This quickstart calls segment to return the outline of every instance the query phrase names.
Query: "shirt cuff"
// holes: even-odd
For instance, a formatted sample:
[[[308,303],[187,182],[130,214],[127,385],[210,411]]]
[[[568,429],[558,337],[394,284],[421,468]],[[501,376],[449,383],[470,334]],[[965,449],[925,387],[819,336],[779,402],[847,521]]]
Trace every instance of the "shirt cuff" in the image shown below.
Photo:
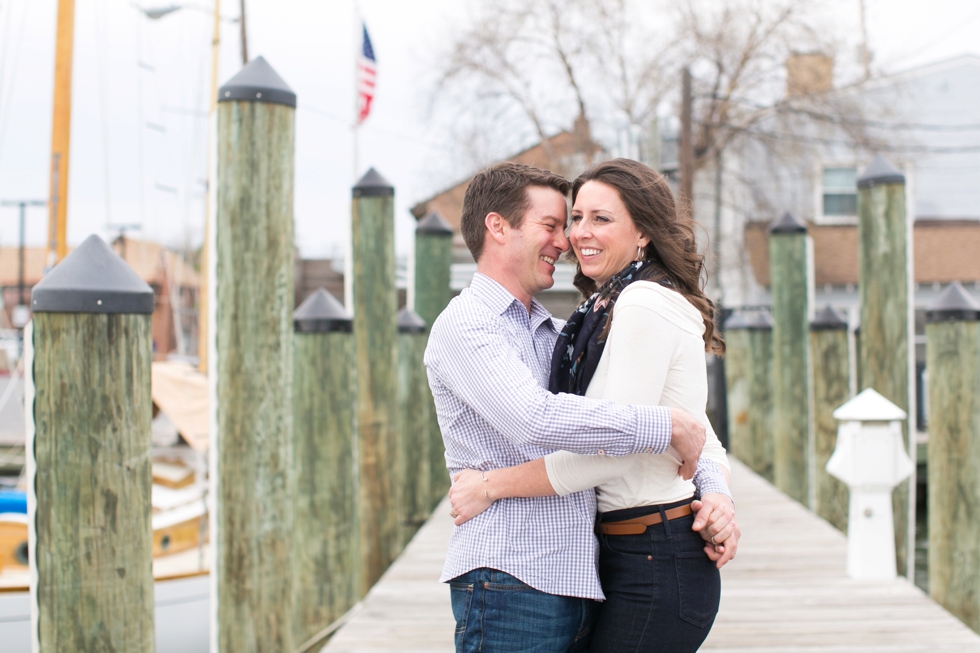
[[[693,479],[698,497],[702,496],[709,493],[717,493],[722,494],[733,500],[731,493],[717,462],[703,457],[699,459],[697,470]]]
[[[635,449],[631,453],[644,453],[661,454],[667,451],[671,441],[672,425],[669,408],[661,406],[634,406],[637,412]]]

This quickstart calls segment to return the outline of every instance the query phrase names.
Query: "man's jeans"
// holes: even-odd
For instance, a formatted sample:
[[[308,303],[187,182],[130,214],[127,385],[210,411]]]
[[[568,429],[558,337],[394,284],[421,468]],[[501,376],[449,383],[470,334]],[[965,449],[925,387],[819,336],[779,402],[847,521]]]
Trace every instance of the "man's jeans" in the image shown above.
[[[450,582],[453,614],[456,620],[455,641],[457,653],[578,653],[588,651],[593,619],[598,603],[588,599],[551,595],[532,588],[509,574],[488,568],[480,568],[459,576]]]

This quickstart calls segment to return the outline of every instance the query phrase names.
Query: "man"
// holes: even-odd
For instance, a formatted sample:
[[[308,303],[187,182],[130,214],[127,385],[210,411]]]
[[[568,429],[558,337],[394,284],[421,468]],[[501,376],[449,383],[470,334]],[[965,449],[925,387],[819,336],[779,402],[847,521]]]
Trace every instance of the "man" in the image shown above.
[[[539,458],[556,449],[595,455],[658,454],[672,445],[683,459],[682,476],[694,479],[702,495],[710,492],[729,495],[719,467],[709,461],[697,465],[705,437],[703,424],[682,411],[658,406],[627,406],[547,391],[552,352],[559,329],[533,295],[553,285],[554,263],[569,246],[566,235],[568,181],[550,172],[506,162],[479,173],[467,188],[461,220],[461,232],[478,265],[471,286],[455,299],[432,325],[425,361],[446,447],[447,463],[451,473],[466,468],[489,470]],[[569,495],[514,499],[500,503],[453,531],[442,579],[451,583],[457,650],[564,652],[587,646],[594,601],[603,599],[596,568],[597,545],[593,532],[596,507],[594,491]],[[697,518],[709,523],[710,508]]]

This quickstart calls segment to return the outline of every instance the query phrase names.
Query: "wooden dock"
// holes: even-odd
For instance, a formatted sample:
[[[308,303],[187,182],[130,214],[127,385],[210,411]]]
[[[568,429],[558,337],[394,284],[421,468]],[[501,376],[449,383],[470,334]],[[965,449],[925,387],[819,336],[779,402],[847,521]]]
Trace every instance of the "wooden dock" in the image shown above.
[[[980,638],[905,579],[885,582],[860,582],[849,579],[845,574],[846,542],[844,535],[790,499],[738,462],[733,460],[733,487],[743,534],[737,558],[723,569],[723,594],[720,614],[702,651],[750,653],[931,653],[980,651]],[[444,502],[362,603],[363,607],[334,637],[323,650],[332,653],[453,652],[453,624],[448,587],[437,582],[451,529],[448,502]]]

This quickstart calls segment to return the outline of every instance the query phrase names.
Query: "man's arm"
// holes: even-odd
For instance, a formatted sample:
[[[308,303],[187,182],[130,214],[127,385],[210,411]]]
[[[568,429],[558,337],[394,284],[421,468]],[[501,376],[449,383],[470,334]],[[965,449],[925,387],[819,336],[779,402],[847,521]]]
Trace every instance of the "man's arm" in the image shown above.
[[[632,453],[661,453],[672,443],[689,466],[688,476],[693,475],[704,439],[704,426],[681,411],[655,406],[628,406],[566,394],[554,395],[538,385],[530,371],[504,337],[488,326],[450,312],[434,325],[425,356],[426,365],[439,382],[488,422],[506,438],[519,445],[535,445],[552,449],[563,449],[584,454],[626,455]]]

